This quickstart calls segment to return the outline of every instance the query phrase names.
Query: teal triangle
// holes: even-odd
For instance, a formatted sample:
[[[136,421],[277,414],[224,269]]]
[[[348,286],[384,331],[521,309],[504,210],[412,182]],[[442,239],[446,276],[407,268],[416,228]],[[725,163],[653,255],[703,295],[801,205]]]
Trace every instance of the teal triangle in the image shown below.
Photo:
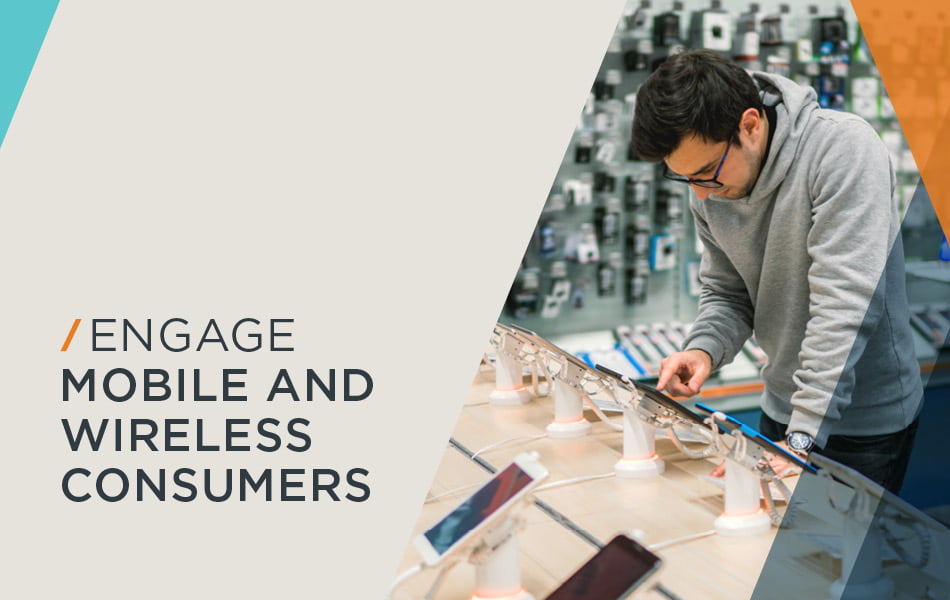
[[[0,144],[1,146],[23,91],[58,4],[58,0],[0,0]]]

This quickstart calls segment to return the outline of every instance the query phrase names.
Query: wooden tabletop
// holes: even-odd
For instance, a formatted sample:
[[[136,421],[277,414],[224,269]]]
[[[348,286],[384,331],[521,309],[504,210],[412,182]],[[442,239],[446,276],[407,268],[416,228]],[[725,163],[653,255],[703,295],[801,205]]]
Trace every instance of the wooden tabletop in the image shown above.
[[[519,536],[522,584],[540,600],[595,553],[598,546],[618,533],[634,530],[645,546],[661,545],[655,552],[664,560],[659,580],[664,589],[685,600],[737,600],[751,597],[765,560],[782,560],[789,575],[802,574],[796,582],[808,581],[810,599],[826,597],[828,587],[840,575],[841,561],[814,540],[842,531],[842,516],[826,502],[810,502],[796,510],[795,543],[781,543],[781,550],[769,555],[777,528],[753,536],[735,537],[711,535],[677,543],[679,539],[713,530],[713,521],[723,510],[723,489],[705,478],[719,459],[688,459],[667,439],[657,439],[656,451],[665,462],[664,474],[644,480],[609,477],[538,491],[535,495],[542,507],[532,506],[523,513],[524,527]],[[539,438],[554,415],[551,398],[537,398],[520,407],[495,407],[486,401],[494,386],[493,372],[485,369],[476,376],[431,488],[413,531],[413,537],[433,525],[492,476],[486,467],[501,468],[522,452],[535,451],[550,474],[545,484],[588,476],[612,474],[622,449],[622,435],[588,412],[584,414],[593,424],[590,435],[572,439]],[[441,600],[469,598],[475,589],[475,567],[463,561],[448,570],[434,597]],[[394,600],[422,599],[438,577],[439,568],[428,569],[402,584],[393,595]],[[400,562],[400,573],[421,561],[411,543]],[[660,593],[650,588],[635,595],[639,598],[664,598]],[[921,582],[927,578],[918,571],[905,575]],[[891,577],[903,577],[897,565],[887,571]],[[837,494],[852,493],[846,488]]]

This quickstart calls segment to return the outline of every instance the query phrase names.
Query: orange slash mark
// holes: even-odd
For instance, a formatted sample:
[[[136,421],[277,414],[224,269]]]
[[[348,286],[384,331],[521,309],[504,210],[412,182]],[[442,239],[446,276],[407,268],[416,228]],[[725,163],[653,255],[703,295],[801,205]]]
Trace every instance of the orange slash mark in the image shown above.
[[[65,341],[61,349],[62,353],[63,352],[67,351],[69,346],[80,323],[82,319],[75,319],[73,324]]]

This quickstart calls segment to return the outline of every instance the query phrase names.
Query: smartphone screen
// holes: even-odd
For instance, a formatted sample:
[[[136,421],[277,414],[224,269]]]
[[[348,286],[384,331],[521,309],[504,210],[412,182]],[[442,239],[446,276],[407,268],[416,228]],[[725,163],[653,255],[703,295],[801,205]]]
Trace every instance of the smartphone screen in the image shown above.
[[[644,396],[677,414],[683,420],[701,425],[704,425],[704,419],[684,406],[679,402],[650,386],[638,381],[632,381],[633,384]]]
[[[603,548],[548,596],[546,600],[619,600],[627,596],[648,578],[661,564],[660,558],[629,537],[619,535],[606,544]]]
[[[680,403],[654,388],[639,381],[630,379],[619,373],[598,363],[595,367],[600,371],[616,379],[629,387],[634,387],[650,400],[671,411],[684,421],[695,423],[700,425],[704,425],[704,421],[702,417],[691,411]]]
[[[423,534],[438,554],[442,555],[470,531],[514,497],[534,480],[531,476],[513,463],[493,477],[489,482],[477,491],[439,522]]]

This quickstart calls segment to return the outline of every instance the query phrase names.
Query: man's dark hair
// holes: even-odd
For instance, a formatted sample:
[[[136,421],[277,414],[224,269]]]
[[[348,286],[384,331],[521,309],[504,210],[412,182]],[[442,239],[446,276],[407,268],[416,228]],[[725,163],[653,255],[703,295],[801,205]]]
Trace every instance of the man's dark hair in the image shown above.
[[[694,50],[670,56],[637,90],[632,135],[633,150],[640,159],[653,162],[662,160],[678,147],[683,138],[695,133],[708,142],[720,142],[728,140],[736,133],[742,113],[749,108],[756,108],[761,114],[763,106],[756,86],[751,76],[742,68],[712,51]]]

